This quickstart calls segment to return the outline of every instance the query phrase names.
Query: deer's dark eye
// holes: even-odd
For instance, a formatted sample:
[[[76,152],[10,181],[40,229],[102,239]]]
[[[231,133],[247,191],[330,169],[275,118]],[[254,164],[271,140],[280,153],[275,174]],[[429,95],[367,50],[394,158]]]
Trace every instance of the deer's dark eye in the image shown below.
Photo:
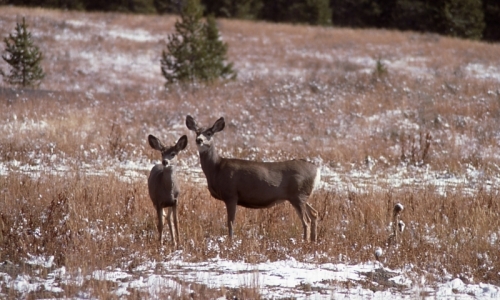
[[[170,156],[170,158],[174,158],[175,157],[175,153],[171,153]]]
[[[213,133],[209,132],[204,133],[206,134],[206,136],[210,137],[213,135],[211,134]]]

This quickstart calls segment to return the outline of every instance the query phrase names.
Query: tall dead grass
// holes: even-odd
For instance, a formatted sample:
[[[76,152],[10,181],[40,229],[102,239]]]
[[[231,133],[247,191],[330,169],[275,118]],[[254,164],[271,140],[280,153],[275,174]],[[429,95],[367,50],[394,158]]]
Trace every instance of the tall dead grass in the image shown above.
[[[358,263],[374,260],[374,252],[377,247],[384,249],[383,263],[390,267],[404,269],[408,267],[434,281],[450,274],[471,282],[479,281],[500,284],[498,271],[500,258],[497,244],[499,201],[497,193],[480,191],[467,196],[465,191],[450,192],[444,197],[431,187],[415,190],[355,193],[351,192],[347,197],[328,191],[321,191],[312,196],[311,203],[320,213],[318,244],[309,244],[301,242],[301,225],[291,206],[286,204],[264,210],[238,209],[234,245],[224,239],[227,231],[225,207],[222,202],[212,199],[205,187],[183,181],[179,212],[180,226],[180,246],[192,261],[202,261],[216,257],[253,262],[271,261],[293,257],[298,260],[321,263],[330,262]],[[167,234],[167,246],[159,248],[157,242],[154,210],[147,194],[145,181],[127,182],[112,174],[106,177],[86,176],[72,170],[67,177],[45,175],[38,179],[16,174],[0,178],[2,184],[0,211],[1,226],[0,236],[1,260],[22,263],[29,255],[54,256],[56,265],[65,265],[69,273],[81,271],[85,275],[111,266],[125,270],[131,270],[142,263],[152,259],[160,261],[174,249]],[[407,225],[397,244],[389,242],[392,210],[396,202],[406,205],[401,218]],[[103,282],[86,282],[95,286],[92,295],[96,297],[105,296]],[[65,296],[72,297],[80,288],[75,286],[65,289]],[[10,271],[12,277],[26,270],[19,268]]]

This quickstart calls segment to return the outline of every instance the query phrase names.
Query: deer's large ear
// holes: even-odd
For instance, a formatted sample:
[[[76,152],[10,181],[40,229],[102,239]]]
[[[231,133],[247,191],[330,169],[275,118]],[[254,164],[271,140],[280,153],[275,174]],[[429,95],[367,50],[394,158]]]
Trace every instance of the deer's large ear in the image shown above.
[[[223,117],[221,117],[215,122],[211,129],[214,133],[218,132],[223,130],[225,126],[225,122]]]
[[[198,128],[198,125],[197,127],[196,122],[192,116],[188,115],[187,114],[186,120],[186,124],[187,128],[191,130],[196,132]]]
[[[149,145],[154,149],[157,150],[162,151],[162,150],[164,147],[160,141],[159,139],[152,135],[149,135],[148,138]]]
[[[179,151],[184,150],[186,147],[188,143],[188,139],[186,135],[183,135],[177,142],[175,146],[176,150]]]

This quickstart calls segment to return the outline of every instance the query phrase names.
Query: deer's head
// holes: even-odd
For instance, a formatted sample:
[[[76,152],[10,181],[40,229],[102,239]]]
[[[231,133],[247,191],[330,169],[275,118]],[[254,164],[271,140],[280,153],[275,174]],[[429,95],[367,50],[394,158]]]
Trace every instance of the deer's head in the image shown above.
[[[160,151],[162,156],[162,164],[166,167],[171,167],[175,161],[176,157],[178,153],[186,148],[188,141],[187,136],[183,135],[173,146],[169,147],[164,146],[158,138],[152,135],[149,135],[148,138],[149,145],[154,149]]]
[[[213,144],[213,138],[215,133],[219,132],[223,130],[225,126],[225,122],[223,117],[219,118],[212,127],[206,129],[198,126],[194,118],[189,115],[186,118],[186,124],[187,128],[196,133],[196,143],[199,152],[203,152],[208,150]]]

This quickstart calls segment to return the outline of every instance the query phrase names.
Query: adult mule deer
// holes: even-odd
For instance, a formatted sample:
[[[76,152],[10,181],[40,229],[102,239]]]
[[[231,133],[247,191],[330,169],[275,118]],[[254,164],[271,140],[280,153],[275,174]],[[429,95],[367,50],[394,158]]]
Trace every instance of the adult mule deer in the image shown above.
[[[237,205],[255,209],[267,208],[288,200],[297,212],[303,226],[305,241],[317,241],[317,211],[306,202],[320,179],[320,171],[318,167],[311,163],[304,160],[293,160],[278,162],[262,162],[238,159],[223,158],[218,155],[214,145],[214,135],[224,129],[225,125],[224,118],[218,119],[212,127],[206,129],[198,126],[194,118],[188,115],[186,119],[186,127],[196,133],[196,141],[202,169],[206,177],[209,191],[213,197],[224,202],[226,206],[228,218],[227,222],[228,226],[229,236],[232,240],[233,234],[233,227]]]
[[[160,151],[162,156],[162,163],[154,166],[151,171],[148,180],[148,186],[149,194],[157,213],[157,227],[159,234],[159,241],[162,246],[162,234],[164,222],[164,208],[168,208],[167,221],[169,229],[174,244],[176,247],[179,237],[178,226],[177,209],[179,190],[176,178],[174,162],[178,153],[186,148],[188,141],[186,135],[183,135],[174,146],[166,147],[161,143],[159,139],[152,135],[148,135],[148,139],[149,145],[154,149]],[[173,225],[171,217],[173,213]],[[172,224],[175,230],[172,229]]]

